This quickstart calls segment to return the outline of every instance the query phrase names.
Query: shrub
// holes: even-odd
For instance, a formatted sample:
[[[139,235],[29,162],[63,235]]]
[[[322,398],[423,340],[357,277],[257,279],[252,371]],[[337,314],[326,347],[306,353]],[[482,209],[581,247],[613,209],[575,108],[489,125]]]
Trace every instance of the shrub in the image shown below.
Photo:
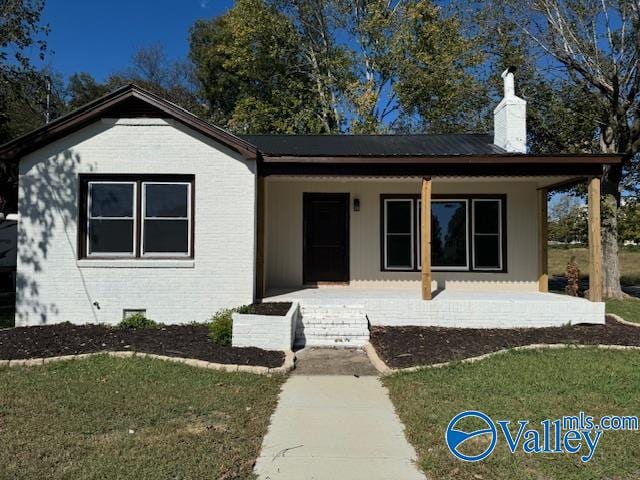
[[[148,318],[142,313],[135,313],[123,319],[118,325],[122,328],[153,328],[157,326],[156,322]]]
[[[572,256],[566,267],[566,272],[567,284],[565,288],[565,291],[568,295],[576,297],[580,295],[580,271],[577,265],[575,260],[575,256]]]
[[[209,336],[213,343],[220,346],[231,346],[232,340],[232,324],[233,326],[232,315],[234,312],[241,313],[250,313],[250,306],[241,306],[231,309],[224,309],[219,311],[213,316],[209,325]]]

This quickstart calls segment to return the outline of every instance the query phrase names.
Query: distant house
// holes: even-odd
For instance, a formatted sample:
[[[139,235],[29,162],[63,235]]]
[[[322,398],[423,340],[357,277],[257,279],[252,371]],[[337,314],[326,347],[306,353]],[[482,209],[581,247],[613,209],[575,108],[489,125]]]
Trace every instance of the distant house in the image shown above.
[[[604,321],[604,307],[599,298],[599,269],[592,270],[592,302],[547,293],[546,250],[546,191],[586,180],[590,184],[591,259],[599,259],[599,179],[604,165],[620,163],[620,156],[576,154],[539,155],[526,153],[526,102],[514,94],[513,72],[505,71],[505,96],[495,110],[494,135],[233,135],[132,84],[116,91],[0,148],[0,158],[20,163],[16,325],[32,325],[65,321],[115,324],[130,310],[143,310],[154,320],[171,323],[207,320],[214,311],[263,299],[299,300],[308,311],[316,304],[339,309],[338,317],[352,315],[358,323],[478,326],[535,326]],[[331,344],[349,336],[317,309],[313,315],[319,344]]]

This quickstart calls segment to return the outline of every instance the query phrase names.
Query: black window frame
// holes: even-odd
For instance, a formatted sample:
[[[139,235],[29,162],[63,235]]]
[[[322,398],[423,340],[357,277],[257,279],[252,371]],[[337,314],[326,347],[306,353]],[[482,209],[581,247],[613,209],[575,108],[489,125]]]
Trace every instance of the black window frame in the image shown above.
[[[114,260],[123,259],[140,261],[151,260],[194,260],[195,253],[195,175],[157,174],[79,174],[78,214],[77,223],[78,227],[77,250],[77,256],[79,260]],[[134,251],[132,255],[108,254],[102,254],[98,253],[89,255],[87,238],[88,230],[88,205],[89,183],[114,182],[134,183]],[[142,236],[144,221],[142,207],[143,183],[188,183],[190,191],[188,208],[189,214],[189,237],[188,254],[184,255],[168,253],[162,254],[156,254],[152,253],[144,254],[142,250],[143,241]]]
[[[467,242],[468,268],[432,267],[431,271],[436,272],[465,273],[469,272],[480,273],[508,273],[507,242],[508,231],[507,226],[507,194],[438,194],[431,197],[433,201],[462,200],[467,201]],[[413,273],[421,271],[420,244],[420,232],[421,226],[416,218],[418,214],[418,205],[421,200],[420,194],[380,194],[380,271],[384,272]],[[386,217],[385,200],[408,199],[413,201],[414,232],[413,245],[413,268],[409,269],[390,268],[386,267],[385,233]],[[494,200],[500,202],[500,246],[501,268],[497,269],[485,268],[475,268],[474,263],[474,233],[473,229],[474,205],[474,200]]]

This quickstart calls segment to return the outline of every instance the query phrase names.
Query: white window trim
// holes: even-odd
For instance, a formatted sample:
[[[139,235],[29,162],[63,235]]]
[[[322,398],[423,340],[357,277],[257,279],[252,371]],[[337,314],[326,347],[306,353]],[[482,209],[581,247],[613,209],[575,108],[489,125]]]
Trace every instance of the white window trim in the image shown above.
[[[191,182],[183,182],[143,181],[142,183],[142,201],[140,235],[141,243],[140,258],[159,257],[191,257],[192,231],[191,216],[192,210],[192,206]],[[146,252],[144,242],[144,227],[146,219],[153,220],[174,221],[176,220],[187,221],[188,236],[187,241],[187,252]],[[146,185],[187,185],[187,217],[146,217]]]
[[[136,182],[130,181],[103,181],[97,180],[87,182],[87,204],[86,227],[86,249],[87,258],[94,257],[110,257],[135,258],[137,247],[137,237],[136,239],[137,223],[136,213],[137,209],[137,186]],[[90,231],[90,220],[133,220],[132,228],[133,230],[132,252],[91,252]],[[92,195],[91,191],[94,184],[125,184],[133,186],[133,206],[131,217],[93,217],[91,214],[91,201]]]
[[[432,199],[431,203],[465,202],[465,240],[466,244],[465,259],[465,266],[445,266],[441,265],[437,266],[431,265],[431,271],[470,271],[470,251],[469,227],[469,198],[442,198],[440,199]]]
[[[472,259],[473,265],[473,269],[477,271],[503,271],[503,233],[502,229],[503,217],[503,201],[499,198],[483,198],[481,199],[472,199],[473,213],[472,223],[471,240],[474,244]],[[499,263],[499,267],[477,267],[475,255],[476,251],[475,246],[475,239],[476,235],[481,236],[494,236],[497,234],[476,234],[475,229],[475,202],[497,202],[499,206],[498,225],[498,241]]]
[[[415,245],[414,204],[414,199],[410,198],[391,198],[389,199],[384,199],[383,203],[384,233],[383,237],[384,247],[384,264],[385,270],[394,271],[413,271],[415,263]],[[388,220],[387,205],[390,202],[408,202],[412,211],[410,212],[411,226],[410,238],[411,244],[411,260],[409,267],[388,266],[387,243],[388,234],[387,231]],[[402,235],[406,236],[408,234],[394,234],[397,235]]]

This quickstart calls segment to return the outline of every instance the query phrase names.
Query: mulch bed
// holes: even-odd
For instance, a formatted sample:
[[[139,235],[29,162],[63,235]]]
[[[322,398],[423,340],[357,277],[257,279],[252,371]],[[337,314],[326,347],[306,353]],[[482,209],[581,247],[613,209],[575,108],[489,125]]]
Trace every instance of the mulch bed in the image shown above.
[[[290,308],[292,304],[291,302],[267,302],[263,303],[255,303],[249,306],[250,312],[251,314],[273,316],[285,316]]]
[[[504,349],[534,344],[550,344],[617,345],[640,346],[640,328],[623,324],[607,316],[606,325],[583,325],[560,327],[516,329],[475,329],[428,327],[372,327],[371,342],[379,355],[390,368],[399,368],[435,364],[474,357]]]
[[[168,325],[155,328],[133,329],[92,325],[56,324],[58,325],[14,328],[0,331],[0,360],[39,358],[106,351],[135,351],[175,357],[192,358],[216,363],[274,367],[282,366],[284,362],[284,353],[279,351],[268,351],[252,347],[244,348],[215,346],[209,338],[207,326],[197,325]]]

